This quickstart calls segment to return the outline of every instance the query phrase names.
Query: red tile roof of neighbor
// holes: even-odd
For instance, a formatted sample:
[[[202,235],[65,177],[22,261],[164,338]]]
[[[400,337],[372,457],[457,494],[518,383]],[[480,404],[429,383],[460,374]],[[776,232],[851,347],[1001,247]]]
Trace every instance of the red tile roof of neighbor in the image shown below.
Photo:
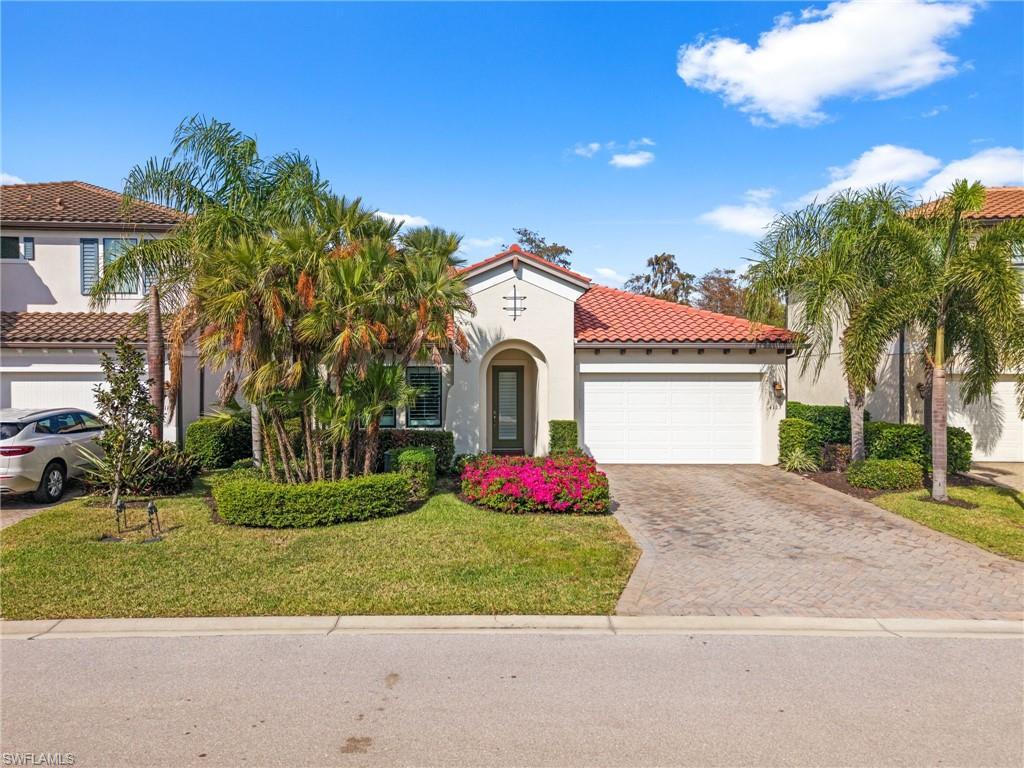
[[[125,312],[6,312],[0,312],[0,344],[35,343],[112,343],[123,335],[133,342],[146,341],[145,319],[136,314]]]
[[[1008,219],[1024,218],[1024,187],[987,187],[985,201],[981,209],[977,211],[969,211],[962,214],[965,219],[996,221]],[[939,201],[932,201],[916,208],[915,212],[928,213]]]
[[[595,285],[585,292],[575,303],[575,335],[577,342],[633,343],[791,343],[794,335],[788,330],[765,325],[757,326],[756,332],[748,320],[627,292],[599,285]]]
[[[158,229],[166,229],[184,219],[184,214],[171,208],[146,202],[134,203],[127,217],[122,207],[123,199],[121,194],[104,188],[78,181],[65,181],[33,184],[0,185],[0,223],[7,225],[65,226],[79,224],[129,224],[142,227],[148,225]]]

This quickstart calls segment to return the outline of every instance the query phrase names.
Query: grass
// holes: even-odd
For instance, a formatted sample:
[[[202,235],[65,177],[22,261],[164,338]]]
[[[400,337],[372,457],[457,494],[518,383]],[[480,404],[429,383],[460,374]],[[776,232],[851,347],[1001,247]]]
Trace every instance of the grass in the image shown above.
[[[870,499],[874,504],[939,531],[1015,560],[1024,560],[1024,496],[1009,489],[991,486],[978,485],[966,487],[948,487],[949,498],[978,505],[971,509],[931,502],[927,491],[919,490],[886,494]]]
[[[4,529],[0,546],[1,615],[8,619],[108,617],[371,614],[611,614],[640,553],[613,517],[511,516],[477,509],[448,494],[435,495],[417,511],[392,518],[303,530],[253,529],[214,524],[202,494],[164,499],[159,505],[166,533],[162,542],[142,544],[140,531],[120,543],[101,543],[99,537],[116,531],[112,510],[80,498]],[[145,510],[135,509],[135,521],[145,519]]]

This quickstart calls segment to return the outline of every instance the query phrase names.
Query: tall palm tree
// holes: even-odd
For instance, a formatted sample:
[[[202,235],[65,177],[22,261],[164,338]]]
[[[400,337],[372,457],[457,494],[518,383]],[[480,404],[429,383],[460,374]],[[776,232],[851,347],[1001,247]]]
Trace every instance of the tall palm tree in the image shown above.
[[[849,331],[876,291],[894,280],[890,241],[882,236],[884,223],[901,217],[909,207],[904,195],[896,188],[881,186],[864,191],[846,191],[776,219],[756,249],[760,258],[749,270],[748,312],[754,322],[768,322],[780,296],[787,297],[791,308],[791,325],[802,340],[801,372],[818,376],[829,357],[838,331],[851,421],[851,453],[854,460],[864,459],[864,415],[866,394],[874,385],[885,342],[899,331],[887,326],[876,329],[875,346],[854,344]]]
[[[122,250],[117,259],[106,265],[92,293],[93,306],[101,309],[117,292],[118,286],[145,273],[159,289],[143,299],[142,304],[157,298],[170,322],[167,330],[170,410],[175,410],[185,345],[199,328],[200,312],[194,286],[209,270],[207,262],[211,253],[240,237],[253,237],[275,231],[283,225],[311,217],[327,186],[308,157],[292,151],[266,159],[260,156],[255,139],[238,131],[229,123],[196,115],[184,120],[174,132],[171,154],[164,158],[153,158],[131,170],[123,190],[125,210],[130,212],[133,201],[143,200],[169,206],[186,214],[185,220],[174,228],[165,239],[145,239]],[[261,461],[261,424],[257,408],[252,411],[254,460]],[[223,401],[231,399],[231,376],[220,394]]]
[[[418,390],[407,382],[404,368],[396,365],[387,364],[379,360],[375,360],[370,363],[362,376],[351,375],[346,389],[354,394],[366,432],[363,473],[368,474],[373,472],[377,459],[379,440],[379,420],[388,408],[400,408],[413,404],[418,394]]]
[[[1024,357],[1024,283],[1013,263],[1014,249],[1024,242],[1024,222],[1017,220],[986,227],[963,215],[982,208],[986,191],[980,183],[958,180],[944,197],[887,223],[886,236],[897,259],[894,281],[876,291],[866,302],[864,314],[855,321],[852,333],[856,346],[871,350],[878,345],[873,339],[907,324],[926,340],[924,358],[931,375],[932,495],[935,500],[947,501],[947,374],[951,369],[959,375],[961,400],[966,404],[991,396],[993,385],[1004,371],[1017,369],[1019,406],[1024,417]]]

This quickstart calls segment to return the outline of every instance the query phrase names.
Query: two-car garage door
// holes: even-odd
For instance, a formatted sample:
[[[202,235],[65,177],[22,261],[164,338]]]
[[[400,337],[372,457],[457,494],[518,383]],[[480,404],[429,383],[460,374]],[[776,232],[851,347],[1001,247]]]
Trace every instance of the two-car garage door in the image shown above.
[[[0,407],[22,408],[29,409],[74,408],[95,412],[94,387],[104,381],[103,373],[97,372],[26,373],[5,373],[1,376],[4,380],[0,386]]]
[[[761,429],[760,402],[761,375],[757,374],[589,374],[582,377],[583,415],[583,445],[600,463],[758,463],[760,459]]]

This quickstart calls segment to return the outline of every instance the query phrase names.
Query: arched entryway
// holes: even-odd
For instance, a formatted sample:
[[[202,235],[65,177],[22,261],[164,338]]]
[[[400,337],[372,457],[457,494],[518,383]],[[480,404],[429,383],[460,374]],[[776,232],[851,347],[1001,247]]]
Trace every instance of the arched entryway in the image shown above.
[[[481,414],[481,432],[486,450],[499,453],[524,453],[528,455],[538,455],[547,449],[547,399],[540,394],[547,391],[547,365],[545,357],[535,346],[520,340],[507,340],[495,345],[486,355],[480,367],[480,390],[483,394]]]

